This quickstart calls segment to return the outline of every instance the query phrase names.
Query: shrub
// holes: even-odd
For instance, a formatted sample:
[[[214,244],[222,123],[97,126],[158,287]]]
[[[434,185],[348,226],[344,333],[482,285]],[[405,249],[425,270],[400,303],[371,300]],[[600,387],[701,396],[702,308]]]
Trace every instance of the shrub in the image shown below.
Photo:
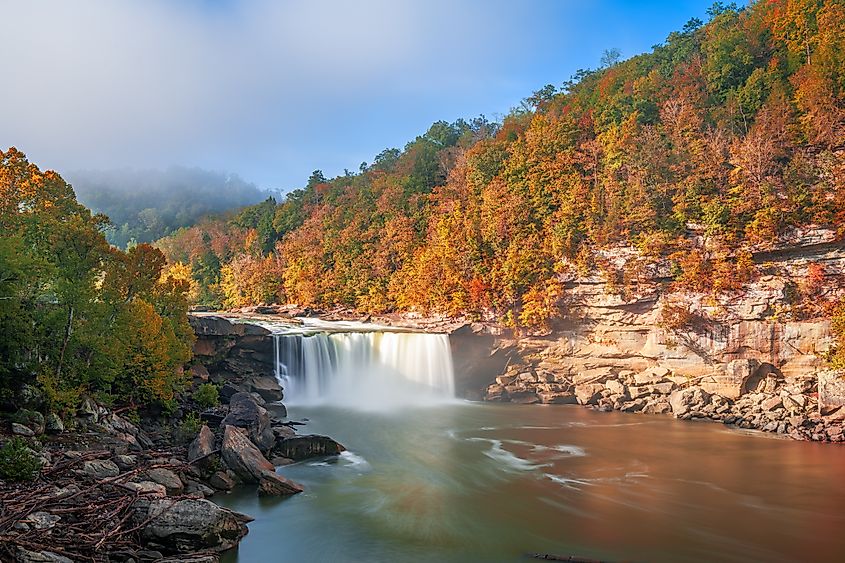
[[[220,401],[218,387],[211,383],[206,383],[199,386],[199,387],[193,394],[194,401],[202,408],[210,408],[219,405]]]
[[[203,422],[195,412],[190,412],[185,415],[176,432],[176,440],[179,442],[186,443],[191,441],[199,432],[203,424]]]
[[[40,462],[24,440],[18,437],[12,437],[0,450],[0,478],[9,481],[28,481],[34,479],[37,475],[41,467]]]

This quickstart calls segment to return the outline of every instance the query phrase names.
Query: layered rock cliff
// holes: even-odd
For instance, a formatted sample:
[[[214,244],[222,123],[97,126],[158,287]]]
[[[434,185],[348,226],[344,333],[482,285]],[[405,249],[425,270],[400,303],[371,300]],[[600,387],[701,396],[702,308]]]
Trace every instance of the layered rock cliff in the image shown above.
[[[781,425],[790,416],[830,415],[843,404],[838,377],[826,370],[825,354],[833,345],[830,323],[826,318],[801,319],[796,312],[796,293],[810,274],[824,273],[823,288],[815,298],[829,300],[841,297],[845,288],[845,241],[837,240],[834,231],[816,230],[796,234],[778,244],[752,253],[758,276],[739,291],[718,295],[678,291],[670,286],[669,263],[652,263],[640,269],[638,281],[622,289],[602,275],[579,276],[574,274],[566,279],[566,316],[549,335],[514,339],[515,359],[485,391],[486,400],[557,403],[574,402],[605,408],[652,412],[670,412],[689,418],[697,415],[744,423],[749,427],[794,433],[796,437],[812,437],[819,432],[797,420]],[[638,252],[628,246],[605,251],[603,258],[611,268],[621,272],[642,259]],[[690,389],[686,397],[671,404],[672,393]],[[765,411],[779,413],[771,416],[755,416]],[[769,408],[757,408],[766,401]]]

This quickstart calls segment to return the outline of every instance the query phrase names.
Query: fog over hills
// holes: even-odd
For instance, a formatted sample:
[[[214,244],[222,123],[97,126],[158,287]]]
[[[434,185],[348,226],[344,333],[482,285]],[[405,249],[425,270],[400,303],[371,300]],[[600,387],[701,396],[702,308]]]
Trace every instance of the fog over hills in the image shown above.
[[[108,215],[115,227],[107,233],[108,241],[122,248],[131,242],[151,242],[169,234],[181,227],[190,226],[203,215],[219,213],[258,202],[268,197],[269,193],[236,175],[196,168],[172,167],[165,170],[114,169],[110,170],[84,170],[67,173],[66,178],[73,186],[79,201],[94,211]]]

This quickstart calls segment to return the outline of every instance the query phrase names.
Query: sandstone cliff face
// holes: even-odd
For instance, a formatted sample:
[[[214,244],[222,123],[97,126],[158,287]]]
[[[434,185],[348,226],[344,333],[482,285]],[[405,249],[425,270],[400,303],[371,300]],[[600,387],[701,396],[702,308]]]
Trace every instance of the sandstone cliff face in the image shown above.
[[[487,390],[485,399],[524,402],[572,402],[599,404],[599,399],[616,398],[606,403],[614,408],[642,409],[645,405],[627,405],[640,390],[633,376],[659,368],[669,379],[662,380],[667,389],[649,390],[643,395],[668,395],[675,389],[695,387],[731,402],[748,394],[761,393],[774,396],[789,388],[788,396],[807,395],[801,401],[801,415],[817,408],[825,415],[845,402],[832,391],[816,403],[818,374],[825,369],[824,353],[834,344],[828,319],[790,320],[787,314],[794,303],[794,295],[812,265],[822,265],[826,280],[824,298],[841,297],[845,292],[845,241],[837,240],[833,231],[815,230],[797,234],[772,248],[758,250],[753,256],[760,276],[739,292],[716,298],[707,295],[668,291],[668,264],[650,265],[631,290],[618,291],[598,275],[585,277],[573,275],[566,280],[567,317],[547,336],[515,339],[516,359]],[[606,252],[603,259],[620,270],[639,256],[633,248],[618,248]],[[686,323],[667,323],[665,310],[675,307],[691,313]],[[669,405],[657,404],[657,412],[673,412]],[[615,381],[626,387],[624,394],[617,388]]]

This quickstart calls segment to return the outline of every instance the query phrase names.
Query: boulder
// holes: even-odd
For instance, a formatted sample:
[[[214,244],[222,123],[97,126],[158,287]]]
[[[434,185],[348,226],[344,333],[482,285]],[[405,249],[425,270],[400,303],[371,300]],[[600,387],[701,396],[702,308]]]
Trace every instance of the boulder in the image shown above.
[[[209,484],[216,489],[226,491],[233,489],[236,485],[236,482],[224,471],[216,471],[208,480]]]
[[[575,395],[579,404],[584,405],[595,404],[601,396],[601,392],[604,390],[605,386],[599,383],[593,383],[589,384],[575,385]]]
[[[190,463],[198,459],[203,458],[209,455],[214,451],[215,437],[213,433],[207,425],[203,425],[198,434],[188,447],[187,458]]]
[[[773,411],[783,407],[783,403],[781,397],[777,396],[768,398],[761,403],[761,408],[765,411]]]
[[[15,413],[14,417],[17,422],[31,429],[35,435],[40,435],[44,433],[45,429],[45,418],[40,412],[27,409],[20,409]]]
[[[172,553],[189,553],[199,551],[208,551],[219,552],[233,548],[247,532],[245,523],[251,520],[249,517],[220,507],[205,499],[142,499],[135,502],[133,518],[135,526],[142,526],[141,533],[142,540],[149,545],[160,547],[162,551]]]
[[[230,400],[230,409],[228,415],[221,421],[221,426],[233,426],[244,429],[252,442],[264,450],[269,449],[275,443],[275,438],[270,427],[270,419],[267,411],[256,402],[255,398],[248,393],[238,392],[233,395]]]
[[[19,423],[13,422],[11,426],[12,433],[17,435],[27,437],[31,437],[35,436],[35,432],[29,427]]]
[[[640,385],[642,386],[628,386],[628,394],[632,400],[650,395],[652,391],[650,386]]]
[[[139,494],[149,496],[155,498],[162,498],[167,496],[167,491],[164,485],[150,481],[142,481],[138,482],[128,482],[120,485],[129,490],[138,492]]]
[[[303,491],[302,486],[274,472],[264,472],[259,481],[259,495],[264,496],[285,496],[299,493]]]
[[[203,382],[207,382],[209,378],[209,373],[206,367],[201,364],[195,364],[190,367],[190,373],[193,378]]]
[[[627,387],[623,383],[616,379],[610,379],[604,384],[611,393],[621,395],[627,395]]]
[[[272,424],[273,423],[279,423],[284,422],[287,417],[287,411],[285,405],[279,402],[271,402],[264,405]]]
[[[26,518],[27,523],[31,524],[36,530],[47,530],[54,527],[61,520],[61,516],[52,514],[44,511],[30,513]]]
[[[546,392],[538,392],[537,396],[542,404],[577,404],[577,398],[572,393],[564,391],[548,391]]]
[[[258,483],[263,473],[267,471],[273,472],[275,468],[248,438],[244,430],[234,426],[225,426],[223,440],[221,448],[221,455],[227,466],[245,482]]]
[[[329,437],[320,435],[305,435],[278,440],[272,451],[283,457],[297,461],[314,457],[320,457],[340,454],[341,452],[345,451],[345,447]]]
[[[146,475],[149,480],[164,486],[168,495],[178,495],[183,491],[184,485],[178,475],[170,469],[164,468],[154,468],[146,471]]]
[[[76,473],[83,476],[94,479],[103,479],[115,477],[119,475],[120,471],[117,465],[112,460],[88,460],[83,463],[80,469],[75,470]]]
[[[668,382],[657,383],[650,386],[652,392],[658,394],[667,395],[671,393],[675,388],[675,383],[670,381],[666,381]]]
[[[126,471],[134,468],[137,463],[137,456],[121,454],[114,456],[114,461],[121,471]]]
[[[58,434],[64,431],[65,427],[63,422],[61,418],[55,413],[49,413],[45,419],[45,429],[47,433],[52,434]]]
[[[817,373],[818,383],[818,409],[820,414],[825,415],[833,413],[845,405],[845,372],[837,370],[822,370]]]
[[[672,372],[668,368],[656,366],[634,375],[634,379],[637,385],[646,385],[658,383],[660,382]]]
[[[509,393],[509,397],[512,403],[521,404],[535,404],[541,402],[537,394],[533,391],[518,391],[516,392]]]
[[[96,403],[89,397],[84,397],[77,411],[77,416],[78,416],[92,422],[97,422],[98,418],[98,409]]]
[[[706,391],[699,387],[689,387],[691,388],[682,389],[675,391],[669,396],[669,402],[674,416],[679,417],[684,415],[703,406],[708,402],[710,395]]]

